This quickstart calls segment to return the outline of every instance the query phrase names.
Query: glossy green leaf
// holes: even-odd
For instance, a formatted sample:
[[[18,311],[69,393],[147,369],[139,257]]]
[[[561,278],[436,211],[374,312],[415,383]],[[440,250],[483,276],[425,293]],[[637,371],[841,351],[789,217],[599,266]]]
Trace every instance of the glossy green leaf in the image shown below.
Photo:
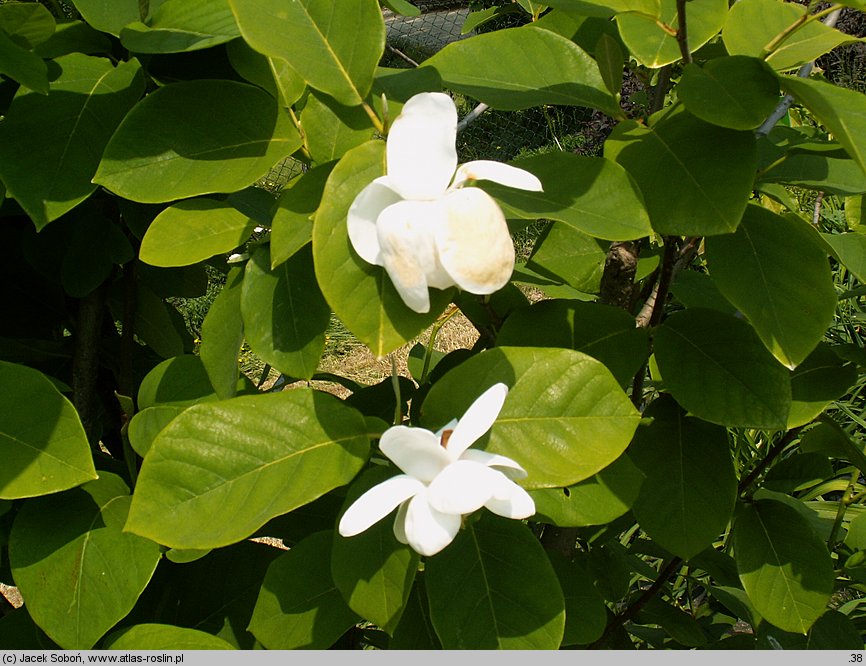
[[[430,606],[430,615],[437,634],[445,650],[466,649],[557,649],[562,641],[565,622],[565,607],[562,589],[542,546],[527,527],[519,522],[485,514],[480,520],[467,525],[448,547],[425,562],[425,580]]]
[[[863,205],[866,195],[846,197],[844,201],[844,215],[849,230],[862,232],[866,227],[866,206]]]
[[[854,160],[866,171],[866,97],[863,93],[839,87],[822,81],[797,77],[780,77],[780,83],[783,89],[794,97],[796,101],[806,107],[833,135],[834,139],[840,143]]]
[[[227,0],[166,0],[153,13],[151,20],[146,24],[140,21],[125,26],[120,33],[121,43],[132,52],[145,53],[173,53],[190,51],[208,48],[227,42],[241,36]]]
[[[736,130],[754,129],[760,126],[775,107],[779,98],[779,87],[777,79],[764,62],[756,58],[741,56],[731,56],[708,61],[703,67],[693,64],[687,64],[677,89],[677,95],[689,112],[706,122]]]
[[[138,284],[136,291],[136,307],[134,325],[136,336],[160,356],[166,359],[181,355],[187,350],[191,351],[191,345],[187,346],[186,342],[191,342],[190,336],[178,311],[168,304],[144,285]]]
[[[118,36],[122,28],[130,23],[147,19],[167,0],[150,0],[146,3],[142,3],[141,0],[72,0],[75,6],[88,23],[99,30]],[[145,15],[141,14],[144,7]]]
[[[485,187],[500,203],[507,218],[534,219],[542,218],[560,221],[575,229],[591,236],[607,240],[627,240],[640,238],[651,233],[650,223],[639,191],[627,173],[620,165],[602,158],[582,156],[567,152],[557,151],[514,161],[513,165],[536,175],[544,187],[544,192],[532,192],[490,184]]]
[[[108,53],[111,49],[111,43],[108,37],[83,21],[62,19],[57,22],[56,29],[52,36],[35,47],[34,52],[43,58],[55,58],[77,52],[84,54]]]
[[[559,282],[565,282],[581,292],[590,293],[598,293],[606,255],[610,244],[592,237],[564,224],[552,224],[542,231],[534,244],[533,251],[526,265],[527,268]]]
[[[852,159],[840,159],[812,153],[796,153],[790,155],[768,170],[761,173],[759,179],[760,183],[782,183],[825,192],[829,194],[848,195],[866,192],[866,174]]]
[[[419,16],[421,13],[420,9],[406,0],[381,0],[381,4],[393,11],[404,16]]]
[[[36,370],[24,366],[0,361],[0,421],[3,425],[0,434],[0,458],[4,459],[0,471],[0,499],[12,499],[42,495],[68,489],[97,478],[87,437],[75,408],[55,387],[50,379]]]
[[[605,155],[621,164],[636,181],[642,193],[653,228],[657,233],[679,235],[712,235],[731,232],[736,229],[752,191],[756,161],[754,133],[732,130],[709,124],[684,111],[669,113],[647,128],[633,121],[621,122],[605,144]]]
[[[252,233],[255,222],[228,203],[206,198],[196,198],[181,201],[167,208],[157,216],[148,228],[142,241],[140,252],[141,260],[153,266],[169,267],[192,265],[218,254],[227,253],[243,244]]]
[[[213,389],[220,399],[232,398],[236,393],[239,376],[238,356],[244,339],[244,326],[241,311],[241,299],[243,272],[238,268],[233,268],[228,273],[225,284],[207,312],[202,324],[199,355]]]
[[[832,249],[834,257],[861,282],[866,282],[866,234],[857,233],[827,234],[821,234],[822,238]]]
[[[835,400],[840,398],[856,383],[858,375],[856,365],[840,358],[829,345],[820,342],[816,349],[791,373],[792,403],[788,419],[788,429],[809,423],[823,412],[823,410]]]
[[[241,293],[241,311],[247,341],[258,356],[281,372],[292,377],[310,379],[316,370],[325,346],[325,332],[330,320],[330,309],[316,285],[310,248],[306,247],[274,269],[270,268],[271,261],[268,247],[264,246],[257,249],[246,266]]]
[[[202,359],[198,356],[189,354],[167,359],[156,366],[145,376],[140,385],[137,398],[138,408],[142,410],[158,404],[170,404],[178,406],[188,406],[205,401],[214,401],[219,399],[210,381]],[[245,386],[248,380],[241,378],[238,388]]]
[[[607,621],[606,607],[600,595],[595,588],[592,577],[579,561],[566,559],[563,555],[555,551],[548,551],[548,556],[556,574],[563,592],[566,616],[562,646],[591,644],[602,635]]]
[[[332,533],[327,531],[313,534],[297,544],[292,549],[275,560],[268,569],[248,628],[264,646],[271,650],[306,649],[327,649],[346,631],[360,619],[346,604],[330,576]]]
[[[20,83],[24,87],[46,96],[49,91],[48,69],[42,58],[13,41],[4,31],[0,29],[0,74]]]
[[[150,449],[154,439],[169,423],[188,407],[180,405],[162,404],[144,408],[137,412],[129,422],[127,434],[132,448],[139,456],[144,457]]]
[[[671,288],[673,295],[685,306],[691,308],[709,308],[732,315],[737,314],[737,309],[722,295],[713,279],[708,274],[684,269],[676,274],[674,283]]]
[[[671,553],[687,560],[711,545],[724,531],[732,515],[737,494],[737,479],[725,429],[686,415],[671,398],[663,398],[653,402],[643,415],[654,420],[646,427],[638,428],[634,441],[629,448],[629,455],[646,478],[632,509],[642,529],[656,542]]]
[[[665,31],[658,23],[659,19],[676,31],[678,24],[676,0],[661,0],[659,14],[655,16],[634,12],[620,13],[615,17],[621,37],[635,59],[641,64],[647,67],[656,68],[678,61],[682,56],[676,37]],[[689,51],[694,52],[716,35],[725,23],[728,10],[727,0],[702,0],[685,4]]]
[[[286,107],[290,106],[299,100],[306,88],[306,84],[297,72],[283,60],[278,58],[269,58],[252,49],[244,40],[239,39],[229,42],[226,46],[226,53],[233,67],[244,79],[261,87],[266,90]]]
[[[225,80],[194,80],[167,85],[153,92],[135,106],[123,120],[106,148],[93,181],[121,196],[145,203],[156,203],[216,192],[233,192],[244,188],[266,174],[275,164],[301,146],[300,136],[289,118],[266,92],[248,84]],[[157,126],[163,129],[158,134],[152,130]]]
[[[341,103],[351,106],[359,105],[366,97],[371,87],[376,66],[384,50],[385,42],[385,28],[380,8],[376,0],[299,0],[287,4],[279,0],[229,0],[243,38],[256,50],[266,55],[286,60],[311,86],[333,97]]]
[[[15,198],[40,229],[87,198],[97,187],[90,181],[96,170],[101,153],[115,129],[143,92],[144,83],[138,62],[134,60],[115,66],[107,59],[74,54],[55,60],[61,71],[51,84],[51,92],[46,96],[19,89],[0,127],[0,176],[7,187],[7,196]]]
[[[793,508],[774,500],[761,500],[741,508],[733,528],[734,552],[740,579],[755,609],[769,622],[785,631],[805,633],[825,610],[833,589],[833,574],[832,561],[824,543],[820,540],[806,520]]]
[[[805,636],[798,633],[784,633],[768,625],[763,625],[768,637],[773,637],[778,645],[787,650],[841,650],[862,651],[864,646],[862,637],[852,619],[837,610],[827,610],[812,626]]]
[[[359,107],[349,107],[341,105],[325,94],[312,92],[308,97],[300,118],[309,152],[315,162],[322,164],[339,158],[348,151],[372,139],[375,131],[367,114]]]
[[[9,552],[14,579],[27,601],[28,611],[47,634],[64,649],[89,649],[109,629],[130,611],[152,576],[160,557],[159,545],[140,537],[123,531],[130,500],[128,488],[119,477],[102,471],[99,479],[62,494],[34,500],[23,505],[16,517],[10,537]]]
[[[635,328],[633,316],[621,309],[597,303],[561,300],[543,300],[529,307],[516,310],[506,320],[497,337],[497,346],[512,346],[565,347],[585,353],[604,363],[621,385],[630,384],[633,377],[650,355],[646,330]]]
[[[837,298],[826,253],[820,243],[820,239],[808,223],[797,218],[779,216],[762,207],[753,205],[748,207],[735,234],[712,237],[706,241],[706,254],[711,275],[724,297],[745,314],[767,348],[782,363],[792,369],[801,363],[813,350],[834,318]]]
[[[389,517],[380,521],[357,536],[346,538],[335,533],[331,559],[331,574],[337,587],[352,610],[391,634],[399,624],[411,590],[420,558],[412,549],[398,541],[394,535],[393,519]],[[363,475],[349,488],[343,508],[348,508],[362,493],[393,475],[393,470],[378,466]]]
[[[623,453],[619,458],[595,475],[576,484],[563,488],[538,489],[530,492],[535,502],[537,519],[562,527],[577,527],[606,524],[625,514],[633,506],[645,476],[632,462],[627,455]]]
[[[426,427],[439,428],[454,418],[459,418],[482,391],[498,381],[510,386],[509,394],[489,437],[483,436],[474,447],[511,457],[527,470],[528,478],[521,482],[527,488],[558,487],[572,485],[601,471],[620,456],[630,441],[639,420],[639,415],[607,368],[598,361],[582,353],[570,350],[527,347],[496,347],[474,356],[450,371],[434,384],[424,402],[422,420]]]
[[[591,16],[601,16],[605,17],[624,12],[636,12],[645,14],[649,16],[658,16],[661,8],[659,0],[552,0],[544,2],[549,6],[575,12],[580,15]]]
[[[776,492],[785,493],[793,493],[814,487],[834,475],[833,471],[826,454],[815,452],[800,453],[790,455],[776,462],[769,471],[763,481],[763,488]]]
[[[608,34],[603,33],[598,42],[593,52],[599,67],[602,78],[608,90],[614,95],[618,95],[622,87],[625,56],[619,42]]]
[[[525,26],[486,33],[450,44],[423,63],[438,70],[444,86],[502,110],[514,110],[547,104],[555,104],[591,107],[613,115],[619,115],[619,107],[605,85],[595,61],[573,42],[551,31],[530,26]]]
[[[164,624],[150,623],[146,624],[138,624],[113,634],[107,639],[104,649],[117,650],[229,650],[234,649],[231,644],[216,636],[195,629]]]
[[[4,31],[15,42],[26,49],[30,49],[46,41],[54,34],[56,27],[56,22],[50,11],[42,5],[37,3],[9,2],[0,6],[0,30]]]
[[[334,165],[330,163],[313,168],[290,182],[281,194],[272,224],[271,235],[271,267],[275,268],[294,254],[311,241],[314,215],[320,204],[324,187]]]
[[[773,429],[785,429],[791,402],[791,387],[787,370],[768,352],[750,325],[738,318],[714,310],[697,308],[672,314],[657,331],[654,340],[655,357],[665,386],[682,406],[697,417],[719,425]]]
[[[435,321],[451,298],[452,290],[442,291],[431,289],[431,308],[428,314],[417,314],[406,306],[383,269],[364,262],[351,248],[346,227],[346,215],[355,196],[367,185],[385,172],[385,144],[379,141],[371,141],[348,152],[330,173],[322,197],[322,204],[316,212],[313,231],[313,250],[317,281],[328,303],[347,328],[377,356],[384,356],[414,337]]]
[[[141,469],[126,529],[174,548],[213,548],[233,543],[247,536],[270,519],[309,502],[352,479],[365,462],[370,446],[363,417],[331,396],[304,388],[277,393],[239,397],[215,403],[196,404],[177,417],[157,436]],[[211,520],[218,513],[220,521]]]
[[[766,58],[766,62],[776,70],[789,70],[811,61],[840,45],[857,39],[825,25],[819,21],[810,21],[798,29],[768,54],[765,50],[780,34],[801,19],[807,12],[806,6],[775,0],[745,0],[732,7],[722,33],[726,50],[732,55],[743,55]]]

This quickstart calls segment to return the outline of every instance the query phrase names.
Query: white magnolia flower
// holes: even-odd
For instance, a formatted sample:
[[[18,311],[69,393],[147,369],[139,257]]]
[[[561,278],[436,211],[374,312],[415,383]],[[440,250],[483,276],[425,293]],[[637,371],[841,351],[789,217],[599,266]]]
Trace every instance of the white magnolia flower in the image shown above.
[[[525,190],[542,191],[541,181],[527,171],[493,161],[472,161],[457,168],[456,136],[458,116],[453,101],[445,93],[420,93],[408,100],[389,131],[386,151],[387,175],[376,179],[358,194],[348,212],[348,234],[354,250],[366,262],[384,267],[404,302],[416,312],[427,313],[430,307],[428,287],[443,289],[454,286],[475,294],[491,294],[504,286],[510,278],[515,258],[513,245],[502,211],[494,200],[480,188],[462,188],[469,181],[482,179]]]
[[[399,506],[394,526],[395,537],[422,555],[432,556],[451,543],[461,527],[462,516],[484,507],[499,515],[515,519],[528,518],[536,512],[534,502],[527,492],[510,479],[526,477],[526,472],[519,464],[507,457],[468,448],[491,428],[503,404],[509,388],[500,383],[491,387],[474,402],[459,421],[453,421],[436,433],[425,429],[396,426],[389,428],[381,437],[379,449],[404,472],[369,489],[349,507],[340,520],[339,533],[346,537],[357,535],[386,516]]]

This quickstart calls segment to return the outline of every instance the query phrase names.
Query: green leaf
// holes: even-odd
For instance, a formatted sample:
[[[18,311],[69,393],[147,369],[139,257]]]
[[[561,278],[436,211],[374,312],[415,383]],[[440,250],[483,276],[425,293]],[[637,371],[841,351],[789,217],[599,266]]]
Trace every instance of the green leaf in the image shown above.
[[[805,518],[796,510],[775,500],[761,500],[741,508],[733,528],[734,552],[740,579],[755,609],[769,622],[783,630],[805,634],[816,620],[823,614],[832,592],[834,579],[832,561],[824,543],[818,538]]]
[[[573,349],[589,355],[604,363],[621,385],[630,384],[634,376],[650,355],[646,330],[635,328],[633,316],[621,309],[597,303],[562,300],[543,300],[529,307],[516,310],[505,321],[497,337],[497,346],[518,346],[561,347]]]
[[[655,356],[665,386],[682,406],[697,417],[716,424],[737,427],[782,429],[786,427],[791,401],[791,390],[788,372],[766,349],[749,324],[738,318],[714,310],[695,308],[672,314],[657,331],[654,342]]]
[[[335,533],[331,559],[331,572],[334,582],[351,609],[392,635],[400,622],[411,590],[420,558],[411,548],[397,541],[393,529],[393,520],[385,518],[357,536],[346,538]],[[377,467],[363,474],[350,488],[342,509],[348,508],[362,493],[393,475],[392,469]]]
[[[556,574],[563,592],[566,616],[562,645],[588,645],[601,637],[607,622],[606,608],[600,595],[595,588],[592,577],[579,561],[566,559],[563,555],[555,551],[548,551],[547,554]]]
[[[437,319],[451,298],[452,290],[431,290],[431,308],[428,314],[417,314],[405,305],[383,268],[366,263],[355,254],[348,238],[346,215],[355,196],[367,185],[385,172],[385,144],[380,141],[372,141],[347,152],[329,175],[321,198],[322,204],[316,212],[313,230],[313,250],[317,280],[328,303],[347,328],[377,356],[384,356],[420,333]]]
[[[163,4],[155,11],[149,24],[134,22],[124,27],[120,33],[121,43],[130,51],[142,53],[173,53],[190,51],[208,48],[227,42],[241,36],[227,0],[165,0]]]
[[[164,300],[142,284],[138,284],[136,291],[136,307],[134,323],[134,328],[136,336],[148,345],[155,352],[160,356],[167,359],[183,354],[186,348],[185,340],[189,340],[189,335],[177,310],[166,304]]]
[[[583,156],[558,151],[513,161],[513,165],[536,175],[544,186],[544,192],[533,192],[489,184],[484,188],[499,201],[507,218],[534,219],[543,218],[560,221],[575,229],[591,236],[607,240],[627,240],[640,238],[652,232],[641,194],[625,170],[619,165],[603,158]]]
[[[581,15],[606,17],[623,12],[637,12],[652,16],[658,16],[660,11],[660,4],[658,0],[545,0],[545,4]]]
[[[654,624],[659,626],[677,643],[689,647],[699,647],[707,644],[707,637],[696,619],[690,614],[671,604],[654,597],[639,611],[637,618],[638,624]]]
[[[292,549],[275,560],[268,569],[248,628],[265,647],[278,650],[299,649],[327,649],[360,619],[346,604],[331,577],[330,569],[332,536],[330,531],[315,533],[297,544]]]
[[[627,455],[623,453],[619,458],[595,475],[576,484],[563,488],[538,489],[530,492],[535,502],[537,519],[562,527],[577,527],[606,524],[625,514],[633,506],[645,476],[631,461]]]
[[[777,164],[760,174],[759,183],[783,183],[820,191],[830,194],[848,195],[866,192],[866,175],[856,162],[850,159],[840,159],[812,153],[794,153],[787,156]]]
[[[526,264],[527,268],[559,282],[565,282],[579,291],[587,293],[598,293],[608,248],[610,244],[592,237],[564,224],[551,224],[545,228],[535,242],[532,254]]]
[[[64,649],[90,649],[103,634],[130,611],[152,576],[160,557],[159,545],[123,531],[130,500],[128,488],[118,476],[102,472],[99,479],[59,495],[37,499],[23,505],[16,517],[10,537],[9,556],[15,581],[27,601],[28,611],[47,634]]]
[[[232,268],[226,278],[226,282],[219,294],[211,305],[202,323],[201,336],[202,340],[199,351],[200,358],[215,393],[223,400],[235,396],[239,377],[239,367],[238,358],[244,337],[244,328],[241,310],[241,299],[243,272],[238,268]]]
[[[791,374],[792,400],[791,410],[788,416],[788,429],[809,423],[823,412],[828,405],[841,397],[856,383],[858,374],[855,364],[845,361],[834,352],[832,347],[822,342],[815,349]]]
[[[682,304],[689,308],[707,308],[714,309],[727,314],[735,315],[738,311],[730,302],[726,300],[719,290],[714,280],[708,274],[690,270],[683,270],[676,274],[675,281],[671,288],[672,293]]]
[[[780,460],[773,465],[764,479],[763,488],[776,492],[785,493],[793,493],[811,488],[821,483],[826,479],[833,477],[834,473],[829,462],[827,455],[822,453],[813,452],[811,453],[796,453]]]
[[[421,14],[421,10],[417,7],[406,0],[381,0],[381,4],[398,14],[411,17],[418,16]]]
[[[402,617],[389,642],[389,649],[396,650],[441,650],[442,647],[433,627],[429,615],[429,605],[424,585],[423,572],[418,572]]]
[[[129,423],[127,434],[131,445],[134,451],[143,458],[151,448],[153,441],[160,432],[175,418],[187,408],[186,406],[172,405],[156,405],[142,409],[133,416]]]
[[[853,159],[866,171],[866,97],[862,93],[832,85],[821,81],[799,77],[780,77],[780,84],[783,89],[793,96],[796,101],[806,107],[832,133],[835,140],[839,142]]]
[[[315,167],[291,181],[280,195],[278,206],[273,218],[270,240],[271,244],[271,267],[275,268],[294,254],[311,241],[314,215],[319,207],[326,182],[335,164],[331,163]]]
[[[266,55],[285,60],[313,87],[333,97],[342,104],[355,107],[365,99],[371,87],[375,70],[385,46],[385,26],[378,3],[374,0],[300,0],[286,4],[280,0],[229,0],[242,35],[254,49]]]
[[[181,201],[168,207],[156,217],[148,228],[142,241],[140,252],[141,260],[153,266],[169,267],[192,265],[218,254],[226,253],[238,247],[248,239],[256,223],[228,203],[206,198],[196,198]]]
[[[35,53],[43,58],[55,58],[73,53],[91,54],[111,52],[111,43],[105,34],[101,33],[82,21],[61,19],[56,26],[56,30],[50,38],[36,46]]]
[[[454,418],[459,418],[486,387],[502,381],[510,387],[509,394],[489,437],[484,435],[474,447],[507,456],[520,463],[529,474],[522,484],[529,488],[558,487],[571,485],[598,473],[621,455],[631,438],[639,420],[639,415],[607,368],[598,361],[582,353],[570,350],[523,347],[496,347],[476,355],[448,372],[434,384],[424,402],[422,420],[425,426],[439,428]]]
[[[284,60],[276,58],[269,58],[255,51],[243,39],[236,39],[226,44],[226,52],[230,62],[234,68],[244,79],[261,87],[266,90],[277,100],[287,107],[291,106],[300,99],[306,88],[305,82]]]
[[[565,622],[565,609],[562,589],[542,546],[527,527],[519,522],[485,514],[480,520],[469,525],[460,532],[451,545],[435,556],[426,560],[425,579],[430,605],[430,615],[437,634],[446,650],[469,649],[557,649],[562,641]]]
[[[615,18],[623,41],[635,59],[642,65],[652,68],[658,68],[681,59],[680,48],[676,38],[660,27],[659,20],[676,30],[678,26],[677,7],[677,0],[661,0],[659,13],[655,15],[631,12],[617,14]],[[728,11],[727,0],[703,0],[685,4],[689,51],[694,52],[716,35],[725,23]]]
[[[846,197],[844,201],[844,214],[848,229],[861,232],[866,228],[866,206],[864,206],[864,195],[854,196]]]
[[[706,241],[706,255],[712,277],[725,298],[745,314],[767,348],[782,363],[792,370],[807,357],[823,337],[834,317],[837,298],[826,253],[822,248],[819,237],[808,223],[796,217],[781,217],[762,207],[752,205],[747,207],[741,223],[735,234],[714,237]]]
[[[156,203],[216,192],[233,192],[244,188],[263,176],[278,162],[300,147],[301,139],[293,123],[266,92],[248,84],[225,80],[194,80],[167,85],[148,95],[127,114],[108,144],[93,181],[123,197],[146,203]],[[158,134],[153,131],[155,126],[162,128]]]
[[[807,14],[807,7],[778,0],[745,0],[736,4],[731,9],[722,34],[725,46],[729,54],[766,58],[766,62],[775,70],[789,70],[809,62],[839,46],[857,39],[825,25],[819,21],[810,21],[799,28],[767,55],[765,49],[783,32]]]
[[[311,379],[316,370],[325,346],[325,332],[330,320],[330,310],[315,282],[312,256],[309,246],[294,254],[292,258],[272,270],[269,249],[265,246],[257,249],[246,266],[241,293],[241,310],[246,338],[254,352],[265,361],[284,374],[296,378]]]
[[[239,397],[215,403],[196,404],[177,417],[158,435],[141,468],[126,529],[174,548],[213,548],[230,544],[246,537],[271,518],[294,509],[351,480],[364,464],[370,448],[363,417],[332,396],[303,388],[278,393]],[[211,518],[220,514],[219,522]]]
[[[551,31],[530,26],[495,31],[452,43],[424,62],[425,66],[433,67],[439,72],[444,86],[502,110],[515,110],[548,104],[592,107],[614,116],[622,114],[619,107],[605,85],[595,61],[573,42]]]
[[[145,376],[140,385],[137,398],[138,408],[142,410],[158,404],[169,404],[177,406],[188,406],[205,401],[214,401],[218,399],[201,358],[193,355],[184,355],[165,360],[155,367]],[[243,377],[238,388],[245,386]]]
[[[860,281],[866,283],[866,234],[858,232],[831,234],[820,234],[832,250],[835,258]]]
[[[359,107],[349,107],[341,105],[330,97],[321,93],[312,92],[308,98],[299,118],[304,131],[307,147],[315,163],[321,164],[338,159],[349,150],[363,144],[373,138],[375,131],[367,114]]]
[[[8,35],[15,42],[26,49],[31,49],[47,40],[54,34],[56,27],[55,19],[49,10],[39,3],[10,2],[0,6],[0,29]]]
[[[3,425],[0,434],[0,457],[3,461],[0,471],[0,499],[13,499],[38,496],[65,490],[97,478],[86,434],[74,407],[55,387],[50,379],[36,370],[20,365],[0,361],[0,386],[4,387],[0,394],[0,421]]]
[[[618,95],[622,87],[624,63],[625,58],[619,41],[604,32],[595,47],[594,54],[599,66],[601,76],[608,90],[614,95]]]
[[[649,426],[638,429],[628,454],[646,478],[632,509],[640,526],[656,542],[671,553],[688,560],[712,544],[724,531],[732,515],[737,493],[737,479],[725,429],[686,415],[670,397],[656,400],[643,415],[653,419]]]
[[[10,38],[4,31],[0,29],[0,69],[0,73],[35,92],[46,95],[49,91],[48,69],[42,58],[21,46]]]
[[[712,235],[731,232],[736,229],[752,191],[757,157],[753,132],[732,130],[709,124],[684,111],[673,111],[647,128],[633,121],[619,123],[605,144],[605,155],[621,164],[636,181],[643,195],[653,229],[661,235]]]
[[[46,96],[19,89],[0,127],[0,176],[7,187],[7,196],[15,198],[39,229],[61,216],[89,196],[97,187],[90,181],[96,170],[100,156],[112,133],[143,92],[144,82],[138,61],[133,60],[114,67],[109,60],[76,54],[58,58],[55,62],[61,71],[51,84],[51,92]]]
[[[122,28],[130,23],[138,21],[144,21],[167,0],[149,0],[145,7],[149,7],[149,15],[142,16],[142,0],[72,0],[75,6],[88,23],[99,30],[118,36]]]
[[[224,640],[213,635],[195,629],[154,623],[136,625],[116,632],[109,636],[103,648],[113,650],[230,650],[235,648]]]
[[[689,112],[704,121],[724,127],[737,130],[755,129],[760,126],[775,107],[779,98],[779,84],[773,73],[764,62],[756,58],[741,56],[732,56],[710,60],[702,67],[692,63],[687,65],[677,88],[677,96]]]

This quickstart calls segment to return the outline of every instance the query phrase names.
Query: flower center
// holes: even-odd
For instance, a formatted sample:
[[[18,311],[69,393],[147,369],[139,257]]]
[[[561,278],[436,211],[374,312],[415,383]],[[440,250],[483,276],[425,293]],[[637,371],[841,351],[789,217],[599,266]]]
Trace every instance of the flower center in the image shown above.
[[[447,429],[442,432],[440,443],[443,448],[447,448],[448,441],[453,433],[453,429]]]

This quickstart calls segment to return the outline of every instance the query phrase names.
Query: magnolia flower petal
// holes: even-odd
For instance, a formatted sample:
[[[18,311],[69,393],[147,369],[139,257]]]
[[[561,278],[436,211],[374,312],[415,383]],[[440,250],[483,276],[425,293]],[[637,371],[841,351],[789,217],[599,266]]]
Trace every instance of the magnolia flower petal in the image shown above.
[[[409,542],[405,532],[405,521],[408,508],[411,501],[411,499],[400,504],[393,526],[393,531],[395,536],[399,542],[408,545]]]
[[[344,513],[339,523],[338,529],[340,534],[345,537],[354,536],[364,531],[387,515],[402,502],[425,490],[425,486],[419,480],[408,475],[397,475],[373,487],[360,496]]]
[[[404,426],[393,426],[384,432],[380,440],[379,449],[403,471],[422,482],[428,483],[434,479],[451,461],[449,454],[440,444],[440,438],[428,430],[421,428],[412,428]]]
[[[458,419],[454,418],[436,432],[437,437],[441,437],[445,431],[449,430],[453,431],[458,424]]]
[[[460,515],[470,513],[482,507],[497,491],[501,492],[501,480],[507,480],[502,473],[484,465],[470,461],[460,460],[450,465],[437,476],[427,487],[427,498],[433,508],[443,513]]]
[[[381,177],[374,180],[361,191],[355,198],[349,209],[347,216],[347,228],[349,239],[356,253],[366,262],[377,265],[382,265],[376,222],[380,214],[388,207],[402,200],[401,196],[388,186],[388,177]]]
[[[410,546],[421,555],[430,556],[434,555],[450,544],[460,529],[461,523],[461,516],[442,513],[438,511],[428,503],[423,491],[409,501],[403,526],[405,535]]]
[[[468,181],[483,180],[495,182],[509,187],[532,191],[543,191],[542,183],[535,175],[525,170],[499,162],[487,160],[470,161],[457,169],[451,188],[459,188]]]
[[[508,457],[475,449],[467,449],[460,457],[461,460],[468,460],[479,463],[498,470],[511,479],[519,479],[526,478],[528,474],[518,463]]]
[[[446,449],[452,460],[456,460],[462,457],[467,449],[492,427],[503,405],[509,389],[504,383],[497,383],[489,388],[473,402],[454,428],[447,442]]]
[[[395,189],[406,199],[431,200],[442,196],[450,183],[457,164],[456,140],[457,116],[455,105],[449,96],[443,93],[420,93],[409,99],[392,125],[387,138],[387,173]]]
[[[515,519],[523,519],[531,517],[536,511],[533,499],[524,489],[503,476],[495,495],[483,505],[492,512],[505,517]]]
[[[442,199],[448,213],[435,228],[435,239],[439,262],[457,286],[468,292],[476,294],[491,294],[505,286],[512,275],[515,258],[514,246],[503,213],[492,197],[479,188],[465,188],[451,192]]]

